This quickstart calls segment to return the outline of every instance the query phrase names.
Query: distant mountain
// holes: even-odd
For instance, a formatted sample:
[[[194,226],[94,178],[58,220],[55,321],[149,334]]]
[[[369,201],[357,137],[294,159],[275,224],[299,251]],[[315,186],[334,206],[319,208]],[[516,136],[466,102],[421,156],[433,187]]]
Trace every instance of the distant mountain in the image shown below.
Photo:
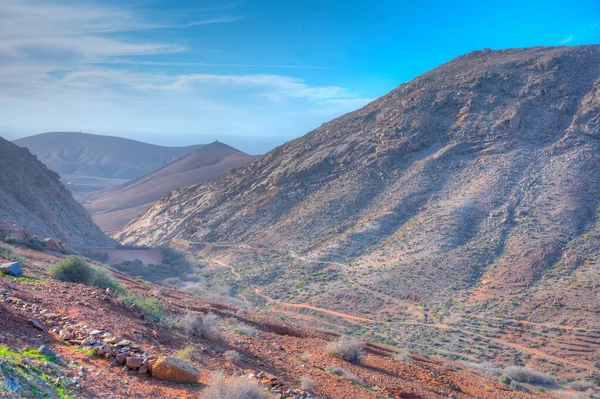
[[[168,147],[150,144],[124,138],[71,132],[56,132],[54,133],[45,133],[15,140],[15,144],[29,149],[41,161],[52,170],[62,175],[74,175],[124,179],[133,179],[167,164],[200,147],[200,145],[181,147]]]
[[[58,175],[50,170],[26,149],[18,146],[0,137],[0,221],[6,221],[16,223],[42,239],[49,237],[60,240],[75,248],[90,246],[105,246],[115,244],[93,222],[87,211],[74,199],[69,191],[60,183]]]
[[[92,215],[96,223],[106,232],[114,232],[120,230],[140,213],[147,209],[168,192],[215,178],[234,168],[242,166],[254,160],[258,157],[250,155],[217,141],[199,148],[179,159],[159,169],[115,187],[96,193],[84,198],[84,205]]]

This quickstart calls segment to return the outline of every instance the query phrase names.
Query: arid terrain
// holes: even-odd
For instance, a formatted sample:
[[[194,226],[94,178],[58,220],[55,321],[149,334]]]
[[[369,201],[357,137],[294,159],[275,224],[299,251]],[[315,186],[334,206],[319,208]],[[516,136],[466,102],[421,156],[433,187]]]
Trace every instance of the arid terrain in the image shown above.
[[[600,170],[599,125],[600,45],[471,52],[412,80],[361,109],[334,120],[300,138],[280,146],[253,163],[211,181],[170,193],[116,236],[125,244],[144,245],[174,244],[193,252],[214,271],[208,281],[231,286],[236,294],[253,305],[279,309],[295,319],[418,351],[456,359],[510,364],[531,363],[553,373],[578,376],[599,374],[600,310],[599,240]]]
[[[0,347],[4,357],[0,366],[0,377],[12,387],[18,383],[23,392],[53,393],[62,398],[114,398],[133,397],[156,398],[204,398],[204,390],[214,371],[223,371],[227,380],[244,379],[258,385],[270,398],[284,397],[279,392],[299,388],[302,377],[312,380],[311,398],[462,398],[553,398],[542,390],[558,390],[558,386],[536,389],[526,384],[520,386],[530,393],[522,393],[499,382],[497,378],[454,362],[412,354],[395,361],[399,349],[370,343],[364,343],[365,355],[359,364],[350,363],[327,353],[325,347],[338,336],[330,332],[286,323],[247,309],[213,303],[181,291],[157,286],[147,282],[137,281],[116,272],[112,273],[139,305],[135,304],[103,289],[77,284],[59,282],[49,276],[48,268],[66,256],[55,252],[40,252],[6,245],[0,261],[20,257],[24,270],[23,277],[0,276]],[[182,359],[199,371],[198,383],[186,384],[158,380],[149,374],[124,367],[109,356],[105,359],[85,347],[77,331],[112,337],[112,343],[121,340],[135,350],[148,352],[152,358],[169,355]],[[218,331],[209,338],[186,333],[168,321],[181,317],[188,312],[200,315],[211,313],[218,316]],[[34,349],[44,345],[43,355]],[[290,394],[285,397],[306,397],[298,394]],[[15,371],[30,378],[26,380],[18,376]],[[148,303],[153,303],[152,312],[148,313]]]

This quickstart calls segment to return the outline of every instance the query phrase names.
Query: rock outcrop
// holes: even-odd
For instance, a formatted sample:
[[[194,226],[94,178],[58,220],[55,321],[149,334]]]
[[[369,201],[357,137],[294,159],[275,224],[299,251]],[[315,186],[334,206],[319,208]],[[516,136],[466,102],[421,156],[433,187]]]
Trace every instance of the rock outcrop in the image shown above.
[[[155,379],[186,383],[197,383],[200,376],[198,371],[194,368],[178,358],[164,356],[148,362],[148,367],[151,374]]]

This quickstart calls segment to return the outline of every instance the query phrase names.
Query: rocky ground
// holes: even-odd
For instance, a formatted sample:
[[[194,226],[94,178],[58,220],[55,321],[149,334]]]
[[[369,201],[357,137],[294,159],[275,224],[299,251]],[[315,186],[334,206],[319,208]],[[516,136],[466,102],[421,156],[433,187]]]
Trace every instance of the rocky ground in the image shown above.
[[[529,385],[530,394],[521,393],[499,381],[497,377],[481,373],[458,363],[412,355],[396,361],[398,350],[391,347],[365,343],[365,355],[361,364],[353,364],[326,353],[325,346],[339,337],[335,333],[288,324],[254,312],[207,301],[177,290],[163,288],[119,274],[114,274],[126,288],[128,293],[144,300],[140,305],[131,305],[116,293],[99,288],[55,281],[48,275],[47,268],[64,257],[61,253],[14,248],[23,261],[23,277],[0,276],[0,336],[2,396],[10,397],[104,398],[201,398],[215,371],[223,371],[226,380],[240,378],[258,385],[269,397],[305,398],[501,398],[552,397]],[[219,317],[218,333],[209,338],[182,330],[171,321],[183,316],[193,311],[200,315],[212,313]],[[160,314],[146,313],[148,302],[160,304]],[[315,387],[301,389],[303,376],[313,381]]]

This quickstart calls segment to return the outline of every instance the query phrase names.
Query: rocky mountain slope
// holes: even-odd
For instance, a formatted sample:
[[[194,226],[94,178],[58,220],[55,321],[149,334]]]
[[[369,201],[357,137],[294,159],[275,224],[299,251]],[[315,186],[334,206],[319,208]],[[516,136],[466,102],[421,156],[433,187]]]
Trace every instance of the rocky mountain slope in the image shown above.
[[[58,173],[62,177],[64,184],[68,183],[69,189],[76,194],[99,190],[119,184],[127,180],[136,178],[161,167],[183,156],[200,147],[200,145],[183,147],[169,147],[154,145],[124,138],[71,132],[50,132],[19,139],[13,142],[19,146],[28,148],[41,161],[50,169]]]
[[[93,245],[110,245],[115,244],[93,222],[87,211],[73,198],[70,192],[60,183],[58,175],[51,171],[26,149],[18,146],[0,137],[0,221],[11,222],[23,227],[31,234],[39,235],[40,240],[47,237],[57,239],[71,246],[78,247]]]
[[[476,51],[458,58],[416,78],[361,109],[334,120],[300,138],[280,146],[253,163],[211,181],[171,193],[125,228],[119,238],[126,243],[153,245],[177,240],[185,245],[213,243],[245,282],[259,285],[272,298],[386,321],[372,330],[392,340],[403,340],[389,331],[397,317],[443,318],[484,314],[558,326],[599,328],[600,278],[597,265],[600,254],[600,116],[600,45],[586,46]],[[574,348],[565,357],[584,359],[593,368],[595,352]]]
[[[84,205],[92,215],[94,220],[104,232],[115,232],[121,229],[139,214],[147,209],[167,193],[191,185],[201,183],[219,176],[234,168],[240,167],[257,158],[217,141],[203,146],[157,170],[151,172],[143,176],[120,185],[97,193],[92,194],[83,198]]]
[[[338,339],[338,334],[282,322],[249,310],[207,301],[180,290],[163,288],[113,271],[112,275],[118,282],[119,292],[53,279],[48,270],[65,256],[57,253],[32,251],[12,247],[13,255],[23,258],[24,275],[20,277],[0,276],[0,379],[4,396],[14,398],[55,397],[66,398],[179,398],[334,399],[343,398],[366,399],[400,398],[407,399],[531,398],[548,399],[553,397],[538,386],[502,382],[497,377],[471,368],[463,364],[406,353],[400,356],[395,348],[364,342],[361,363],[351,363],[326,352],[328,344]],[[224,384],[214,378],[216,371],[224,375]],[[4,262],[7,251],[0,253],[0,263]]]

